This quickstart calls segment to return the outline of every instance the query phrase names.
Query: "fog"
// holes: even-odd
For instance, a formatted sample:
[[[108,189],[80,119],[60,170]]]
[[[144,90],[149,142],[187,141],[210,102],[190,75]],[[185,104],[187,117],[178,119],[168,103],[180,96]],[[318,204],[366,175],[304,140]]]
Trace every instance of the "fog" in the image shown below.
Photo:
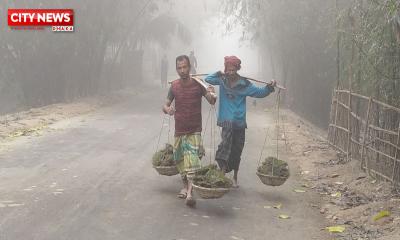
[[[184,54],[189,55],[190,51],[194,51],[198,64],[197,73],[212,73],[224,69],[224,57],[234,55],[238,56],[243,61],[241,74],[250,77],[261,77],[259,62],[260,56],[257,51],[257,49],[252,42],[241,39],[244,30],[242,26],[238,26],[228,32],[224,20],[225,16],[221,12],[222,6],[220,1],[211,0],[197,1],[176,0],[171,2],[172,5],[167,4],[159,11],[163,14],[174,16],[187,27],[191,31],[192,39],[191,44],[184,44],[178,39],[174,38],[170,47],[157,49],[159,58],[164,53],[168,55],[168,59],[173,63],[176,56]],[[169,78],[173,78],[178,76],[174,71],[174,65],[170,64]]]
[[[241,75],[267,81],[273,78],[286,87],[283,99],[285,105],[325,129],[328,122],[332,91],[335,86],[348,87],[350,78],[354,89],[361,93],[374,96],[392,104],[398,103],[398,71],[394,60],[385,66],[387,55],[393,55],[398,46],[396,39],[400,35],[396,16],[385,15],[381,5],[371,4],[367,5],[370,1],[303,0],[299,1],[279,0],[264,1],[256,0],[203,0],[199,1],[173,0],[110,1],[106,0],[60,1],[11,1],[1,0],[0,9],[2,16],[0,35],[0,113],[4,114],[59,102],[69,102],[82,97],[111,92],[120,89],[137,87],[141,84],[160,85],[160,65],[162,56],[166,53],[169,64],[168,80],[177,78],[174,68],[175,57],[193,51],[198,61],[197,73],[210,73],[223,69],[223,56],[236,55],[242,60]],[[12,28],[7,25],[7,11],[11,8],[72,8],[75,13],[74,32],[52,32],[49,26],[39,30],[24,30]],[[352,20],[363,41],[351,46]],[[359,13],[367,6],[374,14],[364,18]],[[386,31],[374,36],[368,36],[377,30]],[[366,58],[365,52],[374,53]]]
[[[219,239],[273,240],[304,239],[400,239],[400,0],[0,0],[0,239],[144,239]],[[177,75],[176,57],[192,53],[192,69],[201,76]],[[241,69],[236,73],[239,60],[230,57],[229,71],[224,65],[225,56],[236,56],[241,59]],[[215,88],[198,79],[221,70],[221,78],[212,76],[207,79]],[[198,83],[208,90],[201,92]],[[21,16],[28,16],[28,20],[20,21]]]

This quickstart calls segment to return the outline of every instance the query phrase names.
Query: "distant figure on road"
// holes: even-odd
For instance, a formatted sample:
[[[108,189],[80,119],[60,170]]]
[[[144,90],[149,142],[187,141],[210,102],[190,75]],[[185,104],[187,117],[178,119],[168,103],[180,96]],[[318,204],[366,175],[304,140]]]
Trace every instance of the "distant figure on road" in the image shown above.
[[[202,156],[201,148],[202,114],[201,108],[203,95],[210,104],[215,104],[216,100],[214,96],[214,87],[210,86],[206,89],[201,86],[197,81],[190,77],[190,61],[188,56],[183,55],[176,58],[176,70],[180,78],[172,82],[168,94],[166,102],[162,109],[165,114],[174,115],[175,123],[174,159],[177,167],[182,177],[184,187],[177,196],[186,199],[186,205],[190,206],[194,206],[196,202],[192,195],[192,180],[195,174],[201,167],[200,159]],[[171,105],[175,99],[175,108]]]
[[[197,60],[194,54],[194,51],[191,51],[190,54],[189,59],[192,65],[191,67],[190,74],[196,74],[197,70],[196,72],[197,68],[198,64],[197,65]]]
[[[219,108],[217,126],[222,127],[221,138],[221,142],[218,147],[216,154],[216,160],[221,170],[227,173],[234,170],[234,187],[238,187],[238,172],[245,141],[245,129],[247,128],[246,117],[246,97],[264,98],[274,91],[276,84],[274,80],[268,85],[264,87],[258,87],[245,78],[241,77],[237,72],[241,69],[241,60],[235,56],[226,56],[224,62],[225,68],[224,73],[219,71],[206,77],[205,81],[212,85],[219,85]]]
[[[168,67],[168,60],[166,55],[164,54],[161,61],[161,86],[164,88],[168,87],[167,86]]]

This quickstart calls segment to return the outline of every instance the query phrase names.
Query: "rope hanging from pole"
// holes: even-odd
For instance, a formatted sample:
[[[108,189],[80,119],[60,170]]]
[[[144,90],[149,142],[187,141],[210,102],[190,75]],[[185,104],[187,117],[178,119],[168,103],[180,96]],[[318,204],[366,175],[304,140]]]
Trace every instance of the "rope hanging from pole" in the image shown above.
[[[279,89],[277,93],[276,104],[275,102],[276,116],[276,122],[275,126],[276,130],[276,159],[279,159],[279,127],[280,121],[279,123],[280,113],[280,100],[281,90]],[[260,154],[257,166],[260,166],[260,164],[262,157],[263,151],[264,151],[268,136],[269,136],[268,131],[268,129],[267,128],[265,135],[264,141]],[[275,159],[273,159],[272,164],[272,175],[274,175],[274,173]]]

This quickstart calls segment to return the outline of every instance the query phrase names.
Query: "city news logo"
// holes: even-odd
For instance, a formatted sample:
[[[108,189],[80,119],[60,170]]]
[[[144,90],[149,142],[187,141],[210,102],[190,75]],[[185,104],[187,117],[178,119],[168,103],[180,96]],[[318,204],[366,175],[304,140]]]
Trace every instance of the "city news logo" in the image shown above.
[[[74,14],[73,9],[8,9],[8,26],[14,29],[42,29],[46,26],[51,26],[52,31],[57,32],[70,32],[74,31]]]

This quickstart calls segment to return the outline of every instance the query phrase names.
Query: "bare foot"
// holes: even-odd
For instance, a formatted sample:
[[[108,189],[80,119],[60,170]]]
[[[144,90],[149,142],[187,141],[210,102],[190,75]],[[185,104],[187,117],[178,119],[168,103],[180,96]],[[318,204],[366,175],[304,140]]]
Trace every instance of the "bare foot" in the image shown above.
[[[186,199],[187,195],[187,190],[188,189],[185,188],[181,189],[181,190],[177,195],[177,197],[182,199]]]
[[[239,188],[238,181],[238,170],[234,170],[233,182],[233,186],[231,187],[235,188]]]
[[[195,207],[196,203],[196,200],[191,196],[189,196],[187,197],[185,202],[187,206],[191,207]]]

